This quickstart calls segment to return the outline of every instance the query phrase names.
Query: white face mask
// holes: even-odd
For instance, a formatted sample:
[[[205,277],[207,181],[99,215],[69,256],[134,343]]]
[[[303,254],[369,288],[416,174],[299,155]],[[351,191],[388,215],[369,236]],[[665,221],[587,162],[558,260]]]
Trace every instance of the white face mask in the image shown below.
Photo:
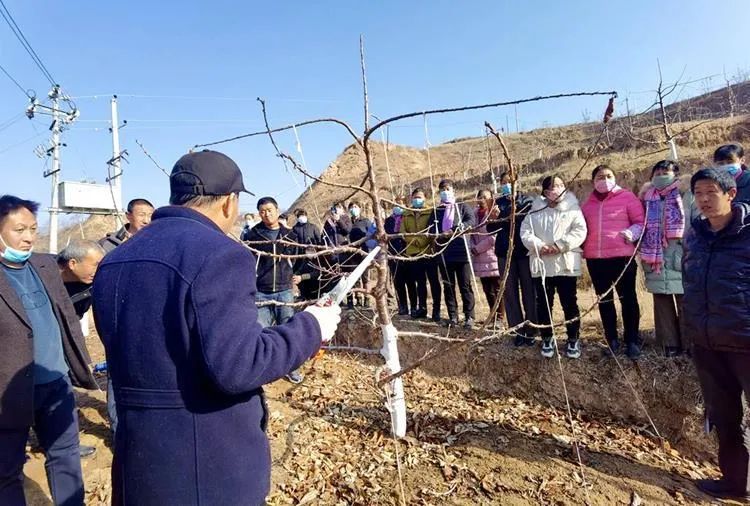
[[[306,224],[308,221],[308,217],[304,215],[297,217],[297,222],[301,224]]]

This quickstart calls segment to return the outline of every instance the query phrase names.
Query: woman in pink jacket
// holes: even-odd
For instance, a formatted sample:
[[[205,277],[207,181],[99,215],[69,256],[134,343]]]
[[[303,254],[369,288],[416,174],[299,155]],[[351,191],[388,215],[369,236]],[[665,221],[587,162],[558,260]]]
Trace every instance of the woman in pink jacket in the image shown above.
[[[498,265],[498,260],[494,250],[495,236],[488,233],[486,227],[490,212],[495,204],[492,194],[489,190],[480,190],[477,195],[478,206],[475,212],[476,223],[475,233],[471,234],[470,244],[471,258],[474,275],[480,279],[490,310],[494,307],[497,299],[500,295],[499,291],[501,282],[500,271],[502,267]],[[497,310],[494,323],[496,329],[502,328],[504,317],[503,303],[499,303]]]
[[[615,289],[622,306],[622,316],[626,351],[629,358],[634,359],[640,357],[639,330],[640,313],[636,291],[637,262],[634,258],[635,246],[643,230],[644,212],[640,200],[630,191],[617,186],[613,169],[605,165],[599,165],[593,170],[592,179],[594,190],[582,207],[589,234],[583,246],[583,253],[596,294],[601,297],[599,310],[605,336],[611,351],[616,354],[620,347],[617,326],[617,317],[613,296]],[[606,296],[602,296],[612,285],[616,286]]]

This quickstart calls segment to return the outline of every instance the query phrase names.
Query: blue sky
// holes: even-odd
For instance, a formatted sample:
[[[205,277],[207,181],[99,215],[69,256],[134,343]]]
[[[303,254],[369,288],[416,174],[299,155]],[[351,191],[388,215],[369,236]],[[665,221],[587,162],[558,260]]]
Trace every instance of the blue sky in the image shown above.
[[[130,154],[123,181],[124,199],[143,196],[162,206],[168,199],[168,180],[142,153],[134,140],[138,139],[166,170],[193,145],[263,128],[257,97],[265,97],[273,126],[318,117],[340,117],[361,130],[363,120],[358,47],[359,34],[365,37],[371,112],[381,117],[431,108],[508,100],[561,92],[616,90],[635,108],[649,106],[657,80],[656,61],[659,57],[666,81],[677,79],[685,68],[685,81],[750,68],[744,27],[727,24],[726,19],[749,19],[750,3],[745,0],[706,1],[508,1],[252,2],[102,1],[48,2],[5,0],[6,5],[57,82],[75,99],[82,116],[63,136],[63,180],[104,179],[111,148],[108,126],[110,94],[120,94],[120,117],[130,123],[121,131],[122,145]],[[0,131],[0,169],[3,191],[49,203],[50,182],[42,177],[44,162],[33,154],[34,146],[47,140],[49,120],[20,118]],[[220,146],[241,165],[247,186],[258,195],[275,195],[287,206],[300,191],[264,137]],[[586,109],[597,119],[606,105],[603,98],[580,98],[518,107],[521,129],[578,122]],[[435,117],[429,123],[431,143],[480,134],[484,120],[515,129],[513,108]],[[24,86],[44,96],[50,87],[4,22],[0,21],[0,63]],[[321,172],[348,144],[347,136],[327,125],[298,130],[306,162],[312,172]],[[0,74],[0,125],[23,112],[28,99],[4,76]],[[409,120],[390,128],[390,141],[420,146],[425,142],[421,120]],[[295,152],[293,133],[278,137],[283,149]],[[254,210],[255,200],[246,195],[240,205]],[[704,83],[695,83],[684,92],[698,94]],[[715,76],[708,84],[717,88],[723,79]]]

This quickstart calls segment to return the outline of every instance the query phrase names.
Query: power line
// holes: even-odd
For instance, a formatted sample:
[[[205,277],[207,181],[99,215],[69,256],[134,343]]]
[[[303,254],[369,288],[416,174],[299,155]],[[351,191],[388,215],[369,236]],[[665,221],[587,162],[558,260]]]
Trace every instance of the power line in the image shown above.
[[[8,78],[10,80],[30,99],[34,97],[36,93],[29,93],[29,91],[25,89],[19,83],[5,68],[0,65],[0,71],[2,71]]]
[[[0,13],[16,37],[29,55],[48,81],[54,86],[56,83],[54,79],[36,52],[28,41],[20,28],[5,5],[3,0],[0,0]]]

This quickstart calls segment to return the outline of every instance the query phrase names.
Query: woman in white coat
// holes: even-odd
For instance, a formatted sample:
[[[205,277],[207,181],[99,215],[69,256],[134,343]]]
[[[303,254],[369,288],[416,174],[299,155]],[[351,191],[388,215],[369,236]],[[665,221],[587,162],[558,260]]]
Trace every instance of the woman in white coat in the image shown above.
[[[544,325],[550,324],[555,291],[558,294],[566,321],[575,320],[566,324],[567,338],[566,356],[573,359],[579,358],[581,353],[579,339],[580,326],[576,287],[577,279],[581,274],[582,245],[587,235],[586,223],[576,198],[571,191],[567,191],[561,178],[554,175],[545,178],[542,183],[542,195],[534,200],[531,211],[524,220],[521,227],[521,240],[529,251],[531,275],[536,286],[536,295],[538,323]],[[541,353],[544,358],[554,357],[555,349],[552,340],[553,332],[551,327],[541,329],[543,341]]]

